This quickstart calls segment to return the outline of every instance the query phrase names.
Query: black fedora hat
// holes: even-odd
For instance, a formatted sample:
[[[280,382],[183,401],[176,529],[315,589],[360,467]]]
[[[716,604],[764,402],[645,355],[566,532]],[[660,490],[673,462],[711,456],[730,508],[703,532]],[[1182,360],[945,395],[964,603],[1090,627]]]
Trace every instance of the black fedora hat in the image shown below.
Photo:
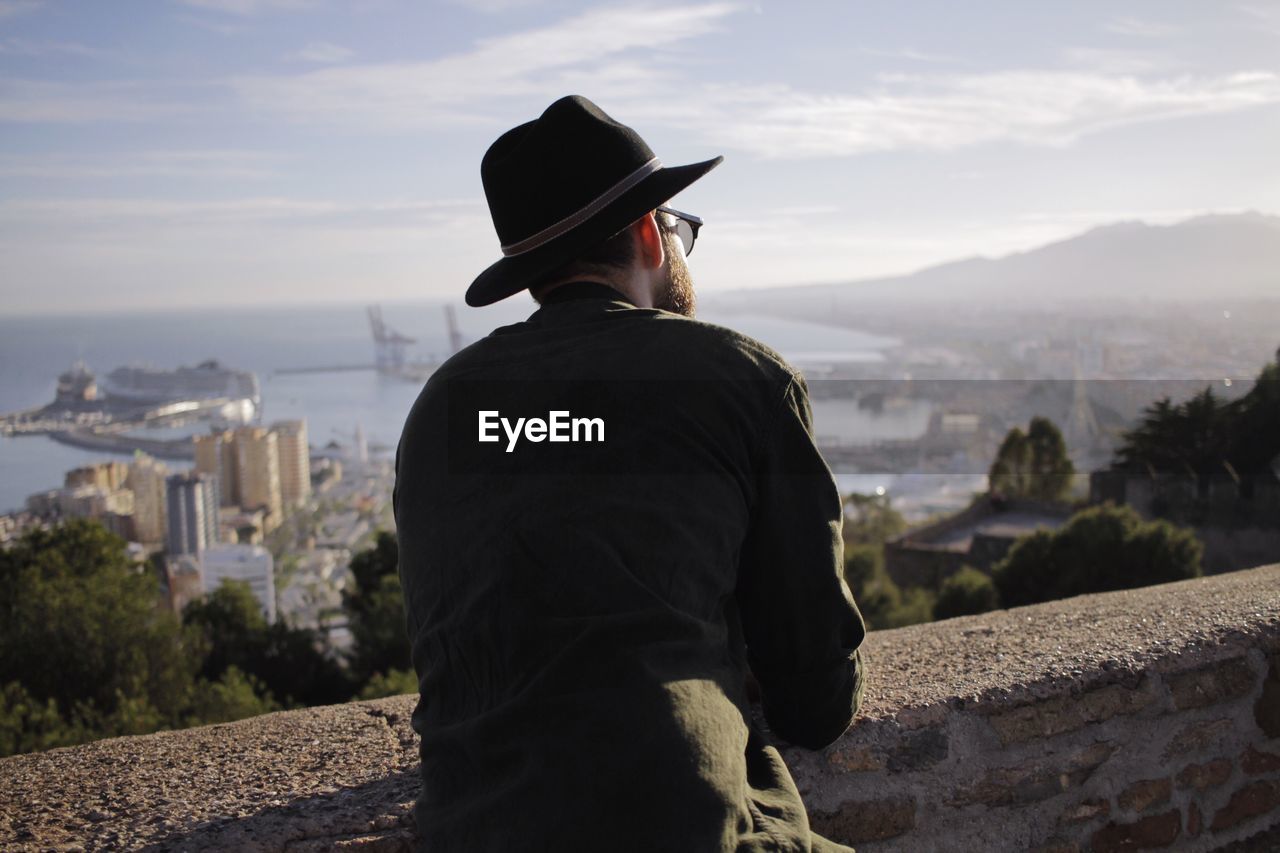
[[[537,119],[506,132],[491,145],[481,163],[481,174],[488,204],[504,257],[482,272],[468,288],[465,299],[469,306],[484,306],[508,297],[628,226],[649,211],[661,205],[720,163],[722,157],[684,166],[664,167],[637,132],[611,118],[591,101],[578,95],[558,99]]]

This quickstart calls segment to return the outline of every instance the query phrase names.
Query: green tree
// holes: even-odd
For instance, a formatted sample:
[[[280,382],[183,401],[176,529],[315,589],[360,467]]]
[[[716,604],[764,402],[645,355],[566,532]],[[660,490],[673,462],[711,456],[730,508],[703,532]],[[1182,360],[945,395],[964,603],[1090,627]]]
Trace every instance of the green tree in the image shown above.
[[[0,757],[79,743],[89,738],[78,727],[68,724],[59,712],[56,702],[52,699],[41,700],[31,695],[20,682],[11,682],[0,688]]]
[[[908,526],[902,514],[893,508],[889,495],[852,493],[844,498],[846,510],[843,525],[844,542],[850,545],[873,545],[880,546],[904,532]]]
[[[234,665],[228,667],[216,681],[199,680],[194,693],[191,713],[185,722],[190,726],[233,721],[279,710],[280,706],[271,698],[265,685],[251,675],[247,675]]]
[[[1103,505],[1078,512],[1059,531],[1039,531],[1018,541],[1006,557],[993,568],[992,576],[1003,606],[1011,607],[1088,593],[1138,587],[1200,576],[1202,547],[1192,531],[1161,520],[1145,522],[1130,508]]]
[[[863,593],[882,571],[884,562],[883,549],[873,545],[860,544],[846,546],[844,558],[844,578],[850,590],[857,596]]]
[[[933,611],[933,618],[938,620],[991,611],[999,608],[999,596],[991,577],[977,569],[964,565],[960,570],[945,580],[940,589]]]
[[[1068,456],[1065,440],[1056,425],[1047,418],[1036,416],[1030,420],[1027,436],[1027,443],[1030,449],[1030,479],[1027,496],[1040,501],[1059,501],[1064,499],[1070,490],[1076,469]]]
[[[398,574],[398,547],[395,534],[379,530],[372,547],[356,554],[350,564],[355,581],[354,588],[344,593],[343,606],[347,613],[353,640],[353,648],[350,658],[351,673],[358,683],[365,683],[377,673],[412,669],[403,597]]]
[[[376,673],[361,690],[359,694],[359,699],[371,699],[415,693],[420,689],[417,678],[413,671],[402,669],[393,669],[386,673]]]
[[[5,685],[5,715],[26,721],[28,744],[67,742],[91,737],[131,733],[180,723],[187,704],[198,658],[190,638],[173,615],[159,608],[156,578],[127,558],[124,541],[93,521],[74,520],[48,530],[31,530],[0,554],[0,685]],[[58,734],[48,711],[53,708],[66,727]]]
[[[1138,426],[1125,433],[1114,457],[1113,467],[1143,473],[1150,471],[1196,475],[1203,480],[1226,476],[1226,463],[1239,475],[1269,475],[1271,463],[1280,453],[1280,386],[1280,354],[1278,350],[1276,361],[1263,366],[1251,390],[1238,400],[1222,402],[1209,386],[1188,400],[1176,405],[1166,396],[1146,408]]]
[[[924,587],[910,586],[901,591],[900,604],[884,617],[882,628],[894,628],[931,622],[935,606],[936,594]]]
[[[1244,397],[1233,403],[1228,432],[1230,440],[1230,460],[1236,471],[1242,474],[1255,474],[1268,472],[1273,461],[1280,457],[1280,389],[1280,350],[1276,350],[1276,360],[1263,368],[1254,385]]]
[[[337,662],[323,653],[315,631],[291,627],[281,622],[268,624],[249,586],[241,581],[225,580],[213,593],[188,605],[183,615],[184,622],[202,638],[204,654],[200,675],[211,682],[219,682],[231,668],[252,678],[254,686],[264,689],[273,704],[285,707],[334,703],[350,698],[352,686]]]
[[[247,582],[225,579],[218,587],[204,596],[189,603],[183,611],[183,622],[194,631],[201,641],[202,661],[199,674],[210,681],[216,681],[232,666],[252,672],[262,651],[267,623],[258,602]]]
[[[989,489],[992,493],[1011,497],[1025,494],[1030,475],[1031,461],[1030,447],[1025,433],[1017,426],[1007,432],[999,448],[988,474]]]
[[[885,570],[882,547],[871,545],[855,545],[846,547],[844,578],[869,629],[885,629],[931,621],[932,597],[928,591],[917,587],[910,587],[904,591],[895,583]]]
[[[1018,427],[1012,428],[1005,436],[989,471],[989,489],[991,493],[1010,498],[1027,498],[1046,501],[1060,501],[1068,495],[1075,472],[1074,466],[1068,456],[1065,442],[1059,429],[1047,418],[1036,416],[1031,419],[1026,434]]]

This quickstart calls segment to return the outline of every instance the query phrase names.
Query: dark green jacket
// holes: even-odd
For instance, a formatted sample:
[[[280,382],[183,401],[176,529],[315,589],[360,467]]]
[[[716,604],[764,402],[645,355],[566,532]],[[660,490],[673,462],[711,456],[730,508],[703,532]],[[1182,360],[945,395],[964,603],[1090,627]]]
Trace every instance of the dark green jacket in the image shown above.
[[[578,283],[562,287],[526,321],[501,328],[447,360],[428,381],[408,418],[398,449],[395,508],[408,627],[421,696],[412,722],[421,739],[423,789],[415,813],[424,848],[431,851],[747,851],[833,849],[811,834],[803,805],[780,755],[753,726],[745,684],[748,664],[760,685],[764,715],[774,735],[801,746],[820,749],[845,732],[860,702],[863,621],[840,575],[842,506],[833,478],[814,445],[805,381],[772,350],[739,333],[663,311],[637,308],[603,284]],[[496,411],[510,423],[559,411],[603,420],[603,442],[535,440],[480,442],[481,411]]]

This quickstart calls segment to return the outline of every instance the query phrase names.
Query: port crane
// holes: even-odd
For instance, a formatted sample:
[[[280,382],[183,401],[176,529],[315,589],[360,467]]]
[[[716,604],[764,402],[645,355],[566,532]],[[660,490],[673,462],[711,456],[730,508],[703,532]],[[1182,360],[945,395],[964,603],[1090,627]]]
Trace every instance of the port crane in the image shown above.
[[[405,347],[416,342],[416,339],[403,335],[386,324],[382,317],[381,307],[377,305],[367,307],[367,312],[375,342],[375,358],[378,371],[386,373],[398,373],[403,369],[405,361]]]
[[[378,372],[415,381],[423,379],[438,365],[439,361],[429,363],[406,361],[405,350],[408,345],[416,343],[416,339],[402,334],[384,322],[380,305],[373,305],[366,308],[375,343],[375,365]],[[457,322],[453,305],[445,305],[444,309],[449,340],[450,354],[455,353],[463,347],[465,342]]]

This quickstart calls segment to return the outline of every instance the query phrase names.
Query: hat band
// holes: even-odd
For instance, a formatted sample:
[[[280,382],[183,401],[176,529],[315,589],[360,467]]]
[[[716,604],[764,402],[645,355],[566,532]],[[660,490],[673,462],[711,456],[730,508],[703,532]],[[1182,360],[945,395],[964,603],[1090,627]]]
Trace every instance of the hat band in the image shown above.
[[[566,233],[584,222],[636,185],[646,177],[662,168],[660,160],[654,157],[582,208],[548,227],[523,240],[500,246],[504,257],[510,257],[529,252]]]

